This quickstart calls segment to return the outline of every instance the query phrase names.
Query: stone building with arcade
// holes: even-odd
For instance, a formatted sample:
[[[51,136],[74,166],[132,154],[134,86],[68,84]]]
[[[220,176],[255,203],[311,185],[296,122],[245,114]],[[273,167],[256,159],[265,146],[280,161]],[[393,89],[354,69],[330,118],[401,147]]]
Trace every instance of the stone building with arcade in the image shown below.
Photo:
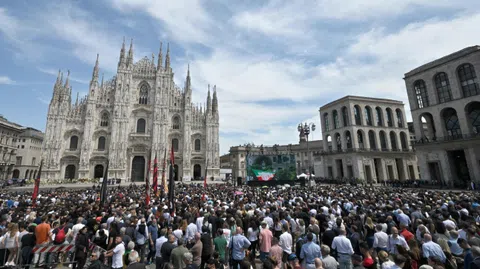
[[[56,179],[102,178],[108,161],[109,165],[109,178],[116,178],[134,181],[145,181],[148,163],[157,156],[161,168],[165,152],[168,158],[172,146],[175,153],[175,176],[177,180],[206,177],[211,178],[219,178],[219,113],[216,86],[207,89],[206,108],[192,104],[192,87],[189,69],[182,89],[175,84],[171,63],[169,46],[163,56],[161,44],[157,59],[145,57],[134,63],[134,52],[132,42],[127,53],[124,42],[121,49],[116,75],[107,81],[99,77],[99,55],[97,58],[87,95],[72,102],[72,90],[68,73],[64,79],[63,73],[59,73],[53,89],[53,95],[49,106],[44,143],[42,147],[42,157],[44,161],[42,177]]]

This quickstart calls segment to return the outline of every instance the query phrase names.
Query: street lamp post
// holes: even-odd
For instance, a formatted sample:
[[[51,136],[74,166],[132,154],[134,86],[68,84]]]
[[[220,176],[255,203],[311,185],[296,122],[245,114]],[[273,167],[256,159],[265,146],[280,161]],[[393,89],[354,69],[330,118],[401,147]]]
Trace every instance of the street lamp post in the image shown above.
[[[309,148],[309,135],[310,133],[316,130],[316,125],[313,123],[309,123],[311,124],[303,123],[305,124],[300,123],[297,128],[298,132],[301,134],[303,133],[306,137],[307,148],[308,164],[308,174],[310,174],[311,170],[311,158]]]

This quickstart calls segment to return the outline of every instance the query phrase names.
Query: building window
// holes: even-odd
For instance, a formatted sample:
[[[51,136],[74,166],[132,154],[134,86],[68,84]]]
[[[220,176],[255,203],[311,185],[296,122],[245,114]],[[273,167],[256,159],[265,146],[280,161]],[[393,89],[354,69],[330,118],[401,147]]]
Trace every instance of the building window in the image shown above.
[[[379,135],[380,139],[380,146],[382,150],[386,150],[387,148],[386,136],[384,131],[380,131]]]
[[[342,144],[341,135],[337,133],[335,136],[336,146],[337,146],[337,150],[340,150],[338,151],[342,150]]]
[[[34,157],[32,157],[32,164],[30,165],[35,166],[36,164],[36,158]]]
[[[146,105],[148,102],[148,86],[144,84],[143,84],[140,89],[139,96],[139,104],[141,104]]]
[[[363,134],[361,130],[358,130],[357,132],[357,136],[358,144],[360,149],[364,149],[364,145]]]
[[[76,150],[78,147],[78,136],[72,136],[70,139],[70,150]],[[23,144],[22,147],[23,148],[24,148]]]
[[[21,148],[24,149],[25,147],[25,145],[21,145]]]
[[[479,88],[476,76],[475,70],[472,64],[467,63],[462,65],[458,68],[458,73],[459,79],[462,89],[463,97],[467,97],[474,96],[479,94]]]
[[[324,113],[324,121],[325,131],[329,131],[330,130],[329,123],[329,117],[328,113]]]
[[[106,147],[106,138],[102,136],[98,138],[98,150],[100,151],[104,151]]]
[[[174,152],[178,152],[179,148],[179,140],[177,138],[173,138],[175,139],[172,139],[172,147],[173,145]]]
[[[398,149],[397,144],[397,140],[396,133],[392,131],[390,133],[390,137],[391,147],[393,150],[397,150]]]
[[[399,128],[404,128],[403,118],[403,114],[401,110],[400,109],[396,109],[397,123]]]
[[[393,119],[392,110],[389,108],[386,109],[387,115],[387,123],[388,127],[393,127]]]
[[[352,144],[350,131],[346,131],[345,134],[346,143],[347,149],[351,149],[352,148]]]
[[[371,130],[368,132],[370,147],[370,149],[376,150],[377,149],[376,140],[375,134],[373,130]]]
[[[103,127],[107,127],[109,123],[109,117],[107,112],[104,112],[101,117],[100,126]]]
[[[354,110],[355,124],[357,125],[361,125],[361,111],[359,106],[357,105],[354,106]]]
[[[429,106],[428,95],[425,83],[423,80],[417,80],[414,84],[414,89],[418,108],[422,108],[427,107]]]
[[[145,119],[141,118],[137,120],[137,127],[136,132],[139,133],[145,133],[146,131],[146,123]]]
[[[366,106],[365,109],[365,117],[366,125],[371,126],[373,125],[372,121],[371,108],[368,106]]]
[[[337,110],[333,110],[332,114],[333,118],[334,128],[335,129],[339,128],[339,119]]]
[[[445,127],[448,134],[448,136],[455,137],[461,136],[461,130],[459,120],[455,109],[451,108],[447,108],[443,113],[443,118],[445,123]]]
[[[343,107],[341,111],[342,111],[343,125],[344,127],[349,125],[348,120],[349,116],[348,118],[348,111],[347,107]]]
[[[471,104],[470,104],[467,109],[469,123],[470,123],[472,130],[473,133],[475,134],[479,134],[480,132],[480,104],[479,102],[475,102]]]
[[[173,117],[172,122],[172,128],[175,129],[180,129],[180,118],[178,116],[174,116],[176,117]]]
[[[446,73],[443,72],[436,75],[434,81],[435,79],[435,84],[436,86],[439,103],[443,103],[448,102],[452,100],[452,95],[448,77]]]
[[[376,107],[375,110],[376,110],[377,126],[383,126],[384,122],[383,124],[383,112],[381,108],[380,107]]]
[[[21,156],[17,156],[16,159],[16,165],[22,165],[22,157]]]
[[[200,139],[196,139],[195,142],[195,151],[201,151],[201,143]]]

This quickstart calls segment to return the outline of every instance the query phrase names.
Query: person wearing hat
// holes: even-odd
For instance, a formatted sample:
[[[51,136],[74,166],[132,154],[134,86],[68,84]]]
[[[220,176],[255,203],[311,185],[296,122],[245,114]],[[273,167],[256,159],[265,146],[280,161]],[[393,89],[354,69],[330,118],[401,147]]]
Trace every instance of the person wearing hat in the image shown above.
[[[300,257],[303,261],[303,268],[310,269],[314,269],[315,267],[315,261],[314,263],[315,258],[322,258],[320,246],[313,242],[314,237],[312,233],[310,232],[309,232],[306,237],[307,239],[307,243],[303,244],[301,248]]]
[[[287,259],[288,262],[291,267],[291,268],[296,269],[301,269],[302,267],[299,262],[298,258],[297,258],[296,254],[293,253],[289,255]]]

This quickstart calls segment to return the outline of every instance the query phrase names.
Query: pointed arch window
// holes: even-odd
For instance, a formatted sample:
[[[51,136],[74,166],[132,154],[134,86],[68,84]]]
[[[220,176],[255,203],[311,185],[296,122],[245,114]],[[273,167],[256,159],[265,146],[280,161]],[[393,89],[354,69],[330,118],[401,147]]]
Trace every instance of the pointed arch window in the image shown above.
[[[103,127],[107,127],[109,124],[109,116],[107,112],[104,112],[101,117],[100,126]]]
[[[175,139],[172,139],[172,145],[174,152],[178,152],[179,148],[179,140],[177,138],[173,138]]]
[[[175,116],[172,121],[172,128],[175,129],[180,129],[180,118],[177,116]]]
[[[417,102],[418,109],[419,108],[429,107],[428,95],[425,83],[423,80],[417,80],[414,84],[414,90]]]
[[[140,87],[139,98],[139,104],[143,104],[144,105],[148,104],[148,86],[145,84],[144,84]]]
[[[462,65],[458,68],[458,75],[462,89],[463,97],[468,97],[478,95],[480,91],[474,67],[471,64],[467,63]]]
[[[195,151],[201,151],[201,143],[200,139],[195,139],[194,146]]]
[[[137,127],[136,132],[139,133],[145,133],[146,131],[146,123],[145,119],[141,118],[137,120]]]
[[[77,150],[78,148],[78,136],[75,136],[75,135],[70,138],[70,144],[69,146],[70,150]]]
[[[446,73],[443,72],[438,74],[435,77],[435,84],[439,101],[439,103],[443,103],[448,102],[452,100],[452,95],[449,81],[448,77]]]
[[[106,147],[106,138],[102,136],[98,138],[98,150],[100,151],[104,151]]]

